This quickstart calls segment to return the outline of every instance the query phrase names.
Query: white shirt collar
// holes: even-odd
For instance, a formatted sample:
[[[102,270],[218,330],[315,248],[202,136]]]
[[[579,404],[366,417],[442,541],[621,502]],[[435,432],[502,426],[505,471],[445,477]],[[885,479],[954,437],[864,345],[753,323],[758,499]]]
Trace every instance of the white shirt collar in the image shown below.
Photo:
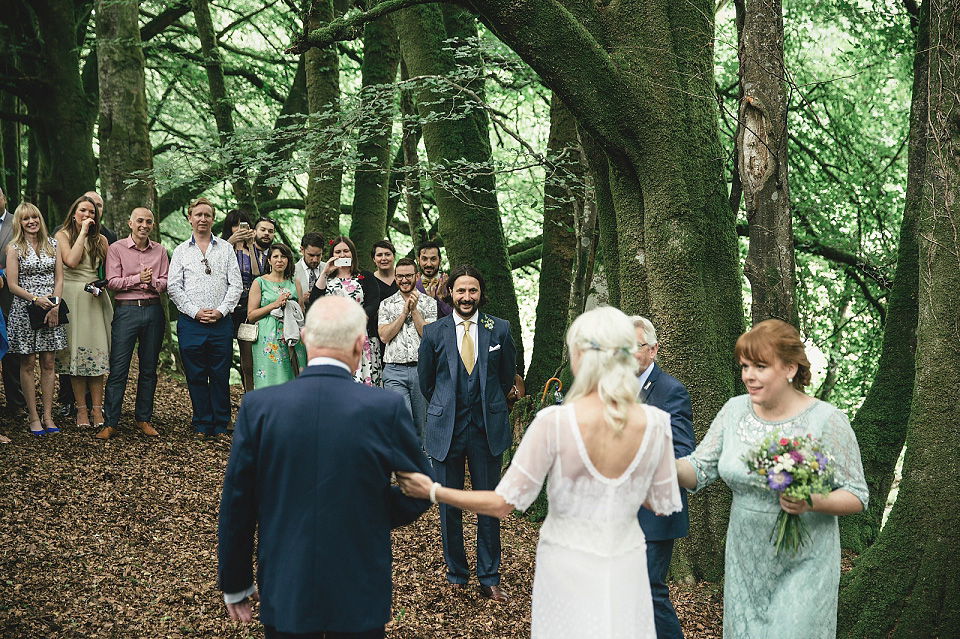
[[[334,358],[319,356],[320,357],[315,357],[309,360],[308,365],[309,366],[329,365],[341,368],[351,374],[352,373],[346,363]]]
[[[455,310],[453,314],[454,315],[455,325],[461,324],[465,321],[472,321],[472,326],[476,326],[476,322],[479,312],[480,311],[476,311],[471,317],[467,318],[462,318]]]

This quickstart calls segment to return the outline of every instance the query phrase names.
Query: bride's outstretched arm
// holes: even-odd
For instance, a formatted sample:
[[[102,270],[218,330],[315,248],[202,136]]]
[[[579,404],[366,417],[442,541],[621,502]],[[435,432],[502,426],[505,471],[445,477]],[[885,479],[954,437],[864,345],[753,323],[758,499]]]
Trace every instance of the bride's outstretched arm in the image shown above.
[[[397,472],[396,476],[401,489],[405,495],[416,498],[425,499],[429,498],[438,503],[445,503],[451,506],[483,515],[493,516],[502,519],[513,511],[514,507],[506,502],[500,495],[493,491],[470,491],[448,488],[436,483],[429,477],[420,473]]]

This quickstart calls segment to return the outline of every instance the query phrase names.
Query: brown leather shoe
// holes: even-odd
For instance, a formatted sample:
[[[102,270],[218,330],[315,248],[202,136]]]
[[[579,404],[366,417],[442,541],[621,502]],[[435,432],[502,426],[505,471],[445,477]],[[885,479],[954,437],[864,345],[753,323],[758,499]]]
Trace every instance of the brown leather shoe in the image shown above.
[[[135,422],[137,426],[145,436],[151,437],[155,437],[159,435],[158,431],[151,426],[148,422]]]
[[[507,594],[496,585],[490,586],[485,586],[481,585],[479,589],[483,596],[496,602],[504,603],[508,601],[509,597]]]
[[[118,434],[116,429],[112,427],[105,427],[96,434],[95,437],[102,440],[108,440],[117,435]]]
[[[447,582],[447,588],[451,593],[461,595],[465,593],[467,586],[466,584],[452,583]]]

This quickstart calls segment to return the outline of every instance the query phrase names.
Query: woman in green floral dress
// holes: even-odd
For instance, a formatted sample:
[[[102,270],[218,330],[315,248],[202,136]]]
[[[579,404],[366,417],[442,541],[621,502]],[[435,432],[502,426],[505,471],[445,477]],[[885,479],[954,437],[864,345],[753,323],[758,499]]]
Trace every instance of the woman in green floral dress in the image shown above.
[[[299,304],[302,313],[304,296],[294,276],[294,262],[292,252],[286,245],[277,243],[271,246],[268,252],[269,273],[256,278],[251,285],[248,304],[248,323],[257,323],[258,329],[257,341],[253,344],[253,368],[254,388],[260,388],[281,384],[292,379],[307,364],[305,348],[299,340],[292,348],[284,338],[284,322],[275,315],[282,315],[286,303]],[[291,351],[295,354],[296,362],[291,360]]]

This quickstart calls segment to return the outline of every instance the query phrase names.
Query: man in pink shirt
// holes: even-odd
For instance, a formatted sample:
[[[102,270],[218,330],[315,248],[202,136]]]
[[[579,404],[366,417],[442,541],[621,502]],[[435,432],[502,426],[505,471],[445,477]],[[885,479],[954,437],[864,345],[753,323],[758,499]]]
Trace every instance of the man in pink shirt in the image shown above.
[[[109,376],[105,388],[104,410],[105,426],[95,437],[106,440],[118,434],[119,421],[134,345],[138,343],[139,374],[134,416],[137,426],[144,435],[154,437],[159,434],[151,424],[157,376],[157,366],[165,330],[165,316],[159,295],[167,289],[169,259],[163,246],[149,238],[154,228],[153,212],[145,208],[137,208],[132,211],[128,224],[131,230],[129,237],[111,244],[107,252],[106,275],[109,289],[115,292],[115,309],[113,318]]]

